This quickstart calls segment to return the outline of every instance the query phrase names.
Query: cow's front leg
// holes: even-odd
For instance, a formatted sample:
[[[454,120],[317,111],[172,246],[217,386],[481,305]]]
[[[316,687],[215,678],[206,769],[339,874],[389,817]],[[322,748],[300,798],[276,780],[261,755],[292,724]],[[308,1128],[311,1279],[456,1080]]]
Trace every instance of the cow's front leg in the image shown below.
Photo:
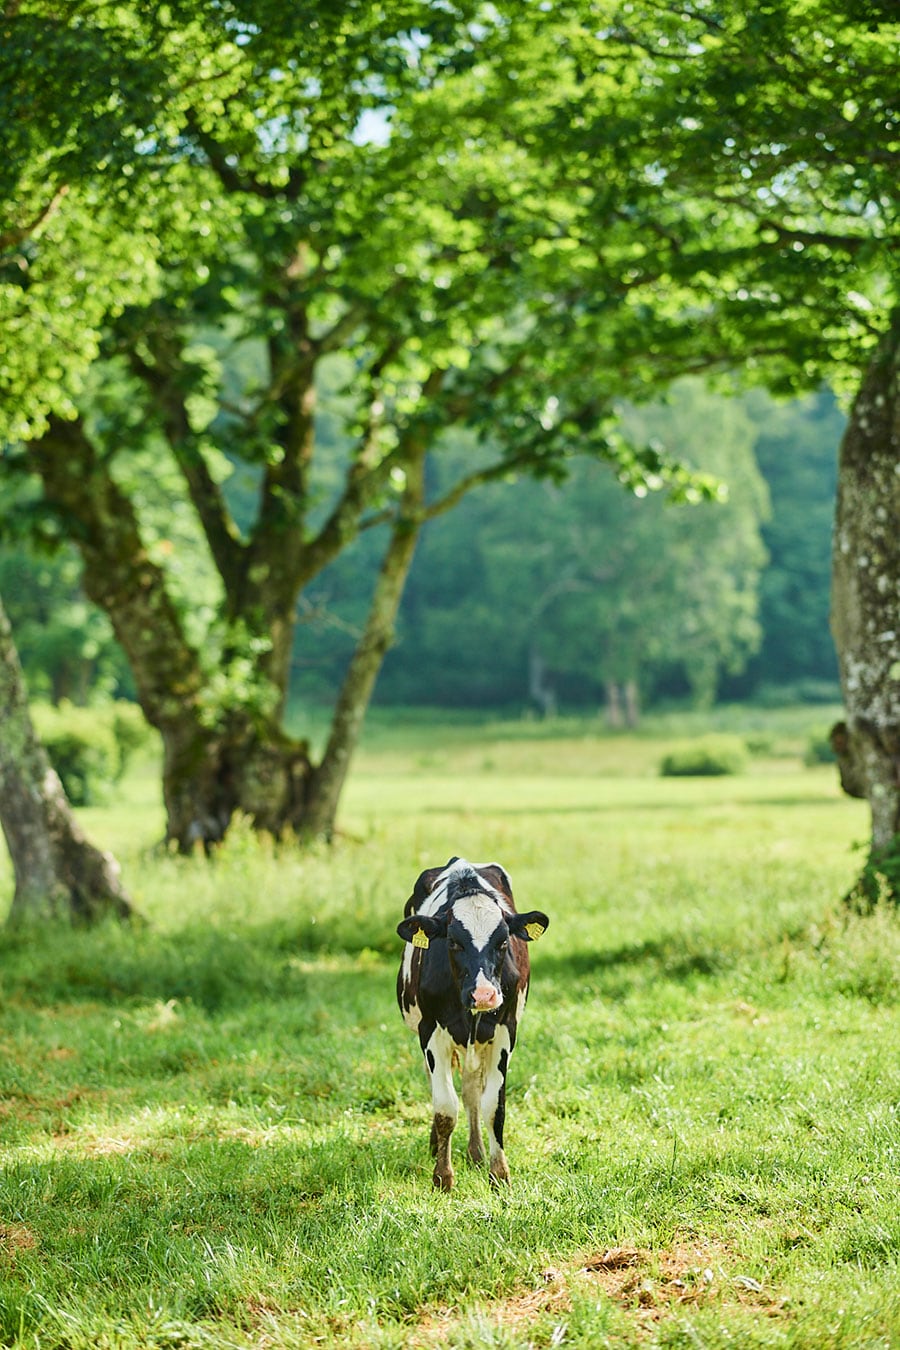
[[[481,1131],[482,1101],[485,1085],[485,1072],[486,1056],[490,1053],[487,1046],[470,1043],[466,1048],[463,1058],[462,1083],[462,1095],[467,1114],[469,1127],[468,1154],[471,1162],[477,1165],[484,1162],[485,1155]]]
[[[453,1062],[454,1042],[447,1031],[437,1026],[423,1047],[431,1085],[433,1119],[431,1135],[432,1152],[436,1158],[432,1181],[436,1187],[448,1191],[452,1188],[454,1175],[451,1158],[451,1136],[457,1121],[459,1104],[453,1081]]]
[[[490,1046],[490,1055],[486,1069],[485,1084],[481,1100],[482,1114],[489,1138],[490,1152],[489,1172],[492,1183],[509,1182],[510,1174],[503,1147],[503,1136],[505,1117],[506,1078],[511,1049],[509,1033],[505,1027],[499,1026]]]

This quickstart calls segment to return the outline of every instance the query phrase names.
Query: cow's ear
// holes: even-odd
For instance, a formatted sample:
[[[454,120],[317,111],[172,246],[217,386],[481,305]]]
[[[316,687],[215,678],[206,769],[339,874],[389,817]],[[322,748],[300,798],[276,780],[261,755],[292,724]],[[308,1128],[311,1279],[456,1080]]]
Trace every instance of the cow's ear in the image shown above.
[[[437,919],[432,916],[424,916],[415,914],[402,920],[397,927],[398,935],[406,941],[417,947],[426,948],[430,945],[430,939],[446,934],[446,922]]]
[[[541,937],[549,926],[549,918],[544,912],[535,910],[526,913],[507,916],[507,923],[510,933],[527,941],[534,941]]]
[[[446,868],[435,867],[424,870],[416,880],[412,894],[407,901],[404,907],[404,914],[408,916],[414,913],[423,903],[427,897],[433,890],[437,880]]]

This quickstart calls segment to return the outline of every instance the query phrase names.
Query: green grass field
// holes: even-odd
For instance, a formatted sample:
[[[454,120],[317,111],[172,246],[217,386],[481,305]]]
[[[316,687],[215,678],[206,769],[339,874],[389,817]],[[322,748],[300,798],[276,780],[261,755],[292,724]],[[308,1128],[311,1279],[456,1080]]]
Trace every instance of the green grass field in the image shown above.
[[[241,825],[213,865],[161,855],[154,847],[162,822],[152,764],[129,776],[115,805],[82,813],[91,838],[115,848],[149,927],[0,937],[0,1344],[37,1350],[156,1347],[764,1347],[895,1347],[900,1345],[900,924],[894,914],[848,918],[839,903],[860,864],[866,808],[841,796],[833,768],[802,766],[808,727],[829,720],[815,712],[737,716],[717,730],[748,733],[757,749],[744,774],[721,779],[661,779],[655,770],[665,748],[696,729],[687,719],[659,721],[638,736],[603,736],[593,724],[374,722],[346,795],[337,845],[306,855],[257,843]],[[428,1150],[429,1103],[417,1045],[397,1013],[393,988],[402,945],[393,932],[417,872],[456,853],[509,868],[520,908],[545,908],[552,928],[533,950],[533,991],[510,1072],[506,1144],[513,1182],[499,1194],[462,1162],[451,1195],[432,1191]]]

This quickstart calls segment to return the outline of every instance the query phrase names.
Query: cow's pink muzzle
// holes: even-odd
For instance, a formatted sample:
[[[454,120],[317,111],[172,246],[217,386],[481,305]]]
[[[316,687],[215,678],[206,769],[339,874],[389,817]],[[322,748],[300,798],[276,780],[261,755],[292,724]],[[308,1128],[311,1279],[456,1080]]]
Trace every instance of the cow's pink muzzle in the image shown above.
[[[486,980],[483,976],[479,974],[472,996],[474,1012],[483,1012],[495,1010],[501,1006],[503,996],[496,986]]]

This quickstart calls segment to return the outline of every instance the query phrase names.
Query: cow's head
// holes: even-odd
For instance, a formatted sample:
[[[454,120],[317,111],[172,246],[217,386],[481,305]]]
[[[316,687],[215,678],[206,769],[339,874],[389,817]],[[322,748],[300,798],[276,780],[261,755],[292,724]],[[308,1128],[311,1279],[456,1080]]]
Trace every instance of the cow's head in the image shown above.
[[[414,914],[404,919],[398,926],[398,935],[415,946],[426,948],[434,941],[445,941],[451,971],[464,1010],[475,1013],[499,1010],[503,1000],[501,973],[509,951],[510,937],[532,942],[550,926],[547,915],[537,910],[522,914],[504,911],[496,899],[482,891],[476,893],[456,896],[442,913],[434,916]]]

